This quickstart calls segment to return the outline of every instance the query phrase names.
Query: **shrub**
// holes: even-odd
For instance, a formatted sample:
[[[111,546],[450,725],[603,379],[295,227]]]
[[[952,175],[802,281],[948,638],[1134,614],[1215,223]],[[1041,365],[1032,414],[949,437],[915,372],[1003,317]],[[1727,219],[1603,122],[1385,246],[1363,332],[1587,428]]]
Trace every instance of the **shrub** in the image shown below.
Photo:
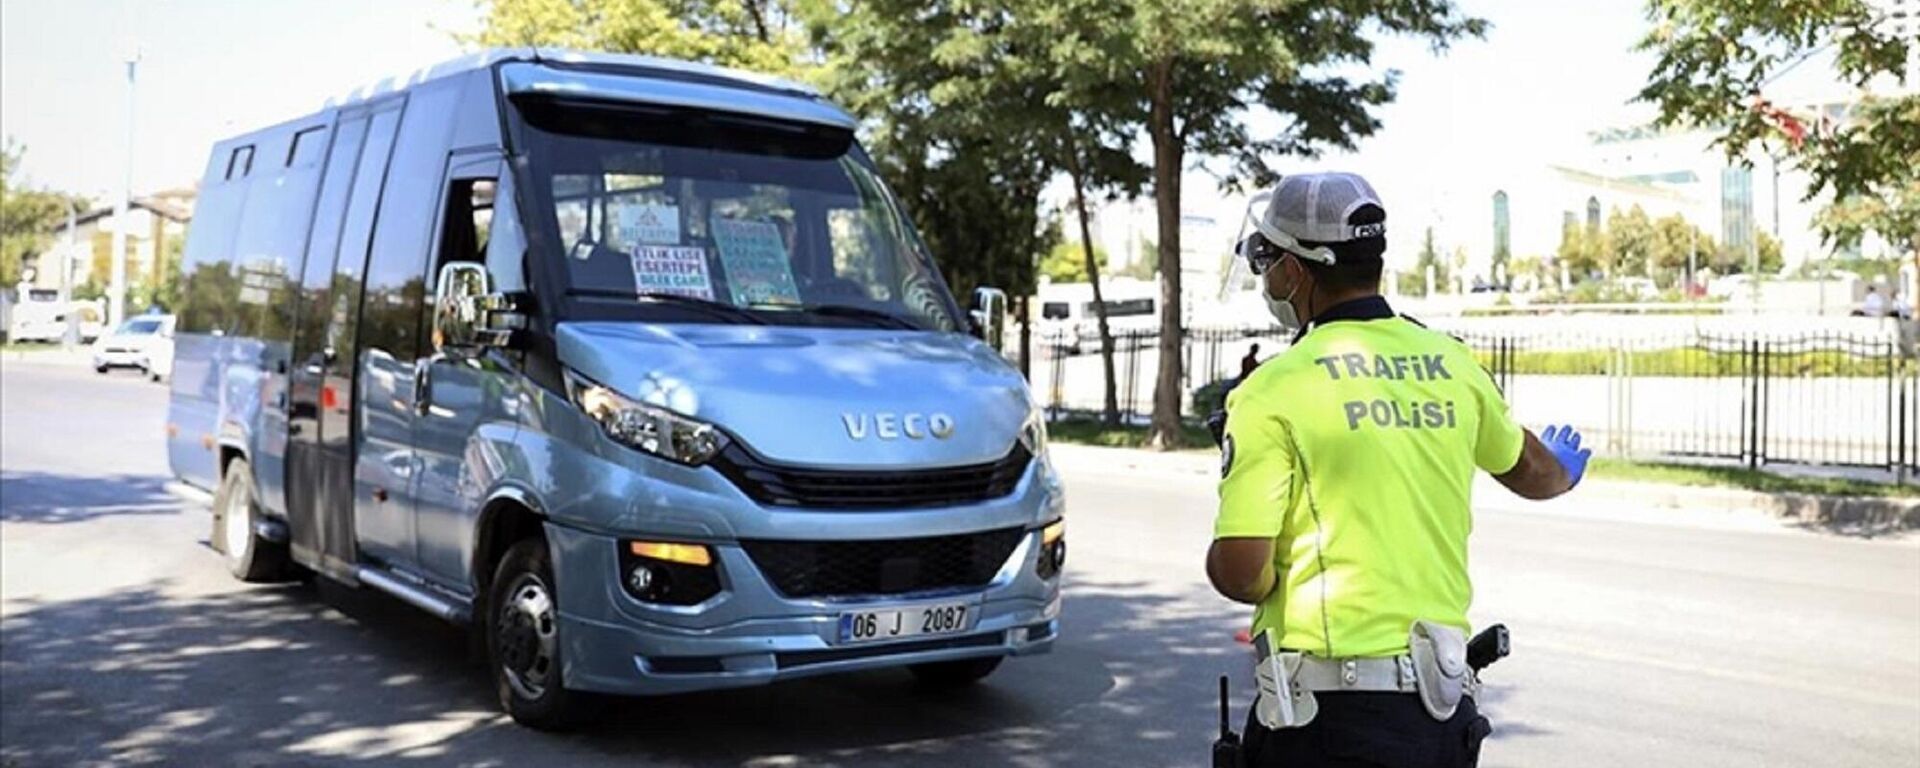
[[[1192,394],[1192,412],[1203,416],[1224,408],[1224,402],[1227,392],[1238,380],[1234,378],[1225,378],[1207,384],[1194,390]]]

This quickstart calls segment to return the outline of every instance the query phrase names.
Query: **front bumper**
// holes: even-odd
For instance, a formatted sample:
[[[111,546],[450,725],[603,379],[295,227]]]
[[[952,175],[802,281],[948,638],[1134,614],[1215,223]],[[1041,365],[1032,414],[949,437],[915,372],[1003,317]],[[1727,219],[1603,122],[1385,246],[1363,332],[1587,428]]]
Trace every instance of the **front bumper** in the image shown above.
[[[136,351],[126,350],[95,350],[92,355],[93,367],[137,367],[143,364],[144,355]]]
[[[785,598],[769,584],[743,549],[735,545],[713,545],[724,586],[722,593],[695,607],[645,605],[620,588],[616,538],[550,524],[547,533],[557,563],[563,563],[560,635],[565,659],[564,684],[571,689],[629,695],[653,695],[758,685],[812,675],[949,660],[1043,653],[1050,649],[1058,629],[1059,579],[1042,579],[1036,572],[1040,531],[1030,531],[992,581],[985,588],[856,599]],[[970,630],[956,634],[849,645],[837,644],[840,613],[868,607],[895,607],[968,600],[978,616]]]

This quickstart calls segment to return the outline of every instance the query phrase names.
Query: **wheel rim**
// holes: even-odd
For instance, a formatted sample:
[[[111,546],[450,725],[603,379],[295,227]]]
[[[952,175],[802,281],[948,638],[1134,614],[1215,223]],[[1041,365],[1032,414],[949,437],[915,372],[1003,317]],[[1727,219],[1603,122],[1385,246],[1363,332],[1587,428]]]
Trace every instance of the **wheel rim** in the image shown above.
[[[223,511],[222,534],[226,552],[229,557],[237,560],[244,556],[251,534],[250,529],[250,500],[237,486],[231,494]]]
[[[546,692],[553,669],[557,646],[557,635],[552,598],[545,584],[534,574],[520,574],[507,591],[494,621],[501,671],[509,686],[523,698],[538,699]]]

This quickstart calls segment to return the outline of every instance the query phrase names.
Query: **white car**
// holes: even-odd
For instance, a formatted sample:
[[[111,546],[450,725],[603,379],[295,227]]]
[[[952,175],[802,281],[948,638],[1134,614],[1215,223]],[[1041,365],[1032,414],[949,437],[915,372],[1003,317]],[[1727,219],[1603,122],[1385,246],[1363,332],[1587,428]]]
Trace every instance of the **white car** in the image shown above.
[[[175,318],[171,315],[144,315],[128,319],[110,334],[101,337],[94,343],[92,359],[94,370],[103,374],[116,367],[133,367],[157,382],[170,373],[173,357],[173,341]]]

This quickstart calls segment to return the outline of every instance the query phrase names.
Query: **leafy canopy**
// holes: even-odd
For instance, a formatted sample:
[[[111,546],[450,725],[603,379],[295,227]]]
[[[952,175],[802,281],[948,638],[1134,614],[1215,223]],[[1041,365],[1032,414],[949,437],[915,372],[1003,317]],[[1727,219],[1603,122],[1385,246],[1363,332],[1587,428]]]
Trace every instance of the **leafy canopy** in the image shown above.
[[[493,0],[484,3],[487,14],[481,31],[462,40],[487,46],[543,46],[636,53],[699,61],[775,74],[798,75],[807,59],[806,37],[791,3],[778,0]]]
[[[1733,159],[1741,158],[1755,145],[1790,154],[1811,176],[1808,198],[1829,193],[1837,203],[1819,222],[1827,238],[1848,243],[1872,232],[1913,251],[1920,261],[1920,95],[1866,97],[1847,119],[1834,126],[1769,101],[1767,87],[1781,74],[1812,56],[1831,50],[1836,71],[1845,82],[1864,90],[1882,90],[1902,78],[1910,44],[1893,35],[1882,11],[1864,0],[1796,0],[1792,2],[1755,2],[1751,0],[1649,0],[1646,13],[1654,25],[1638,46],[1659,56],[1657,63],[1639,97],[1657,106],[1659,124],[1709,128],[1720,132],[1717,142]]]
[[[63,224],[70,208],[85,203],[79,197],[41,189],[24,187],[17,177],[19,162],[25,152],[24,148],[8,140],[0,149],[0,287],[10,288],[20,281],[26,257],[44,252],[55,229]],[[51,264],[41,264],[41,269],[49,268]]]

